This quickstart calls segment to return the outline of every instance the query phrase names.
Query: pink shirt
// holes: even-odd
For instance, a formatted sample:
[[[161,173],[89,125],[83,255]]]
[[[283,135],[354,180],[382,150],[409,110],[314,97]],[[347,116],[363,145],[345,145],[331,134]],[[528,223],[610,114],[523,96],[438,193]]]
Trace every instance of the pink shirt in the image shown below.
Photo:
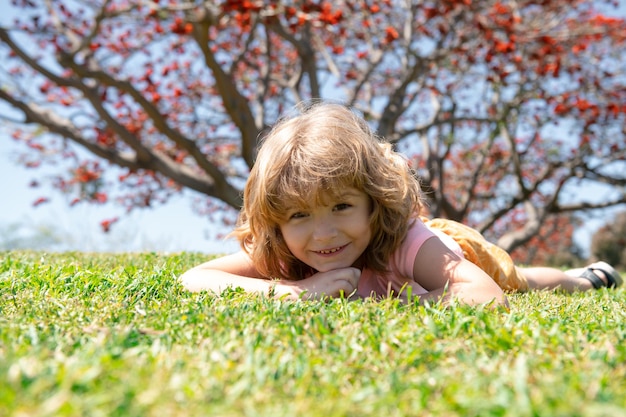
[[[377,296],[385,297],[392,291],[397,296],[406,284],[412,286],[412,293],[417,295],[429,292],[413,280],[414,263],[416,255],[425,241],[431,238],[438,238],[454,252],[463,257],[462,249],[452,238],[436,229],[430,229],[421,220],[416,220],[409,230],[405,239],[402,244],[392,255],[390,259],[387,273],[381,273],[366,269],[362,271],[357,290],[357,296],[368,297],[373,293]]]

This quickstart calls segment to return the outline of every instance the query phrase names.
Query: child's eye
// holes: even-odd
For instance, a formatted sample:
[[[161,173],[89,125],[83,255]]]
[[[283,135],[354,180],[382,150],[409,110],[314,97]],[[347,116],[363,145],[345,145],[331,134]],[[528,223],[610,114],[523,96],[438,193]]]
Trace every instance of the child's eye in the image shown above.
[[[307,214],[303,212],[294,212],[296,213],[292,213],[289,217],[290,221],[292,219],[298,219],[303,218],[307,216]]]
[[[351,207],[351,205],[346,203],[341,203],[334,206],[334,208],[335,211],[342,211],[347,209]]]

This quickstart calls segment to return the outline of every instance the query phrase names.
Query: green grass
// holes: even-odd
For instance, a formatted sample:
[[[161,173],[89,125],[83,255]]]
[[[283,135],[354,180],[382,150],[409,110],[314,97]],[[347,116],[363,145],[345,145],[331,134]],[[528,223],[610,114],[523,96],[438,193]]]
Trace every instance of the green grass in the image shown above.
[[[381,303],[338,300],[327,302],[283,302],[232,291],[222,297],[184,292],[176,282],[176,275],[205,259],[199,254],[51,254],[31,252],[0,252],[0,415],[7,416],[398,416],[626,416],[626,293],[624,289],[567,295],[547,292],[511,295],[511,312],[456,306],[448,308],[398,304],[390,299]]]

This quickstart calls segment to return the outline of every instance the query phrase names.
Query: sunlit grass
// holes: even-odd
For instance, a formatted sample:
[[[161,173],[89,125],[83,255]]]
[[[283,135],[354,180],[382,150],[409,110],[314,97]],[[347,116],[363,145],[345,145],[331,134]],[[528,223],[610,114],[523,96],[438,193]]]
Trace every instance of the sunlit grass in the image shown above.
[[[221,297],[186,293],[177,285],[175,277],[204,258],[197,254],[50,254],[31,252],[0,252],[0,415],[5,416],[364,416],[444,415],[449,416],[626,416],[626,293],[623,288],[570,295],[548,292],[511,295],[511,312],[479,308],[401,305],[392,300],[377,303],[365,301],[284,302],[231,291]]]

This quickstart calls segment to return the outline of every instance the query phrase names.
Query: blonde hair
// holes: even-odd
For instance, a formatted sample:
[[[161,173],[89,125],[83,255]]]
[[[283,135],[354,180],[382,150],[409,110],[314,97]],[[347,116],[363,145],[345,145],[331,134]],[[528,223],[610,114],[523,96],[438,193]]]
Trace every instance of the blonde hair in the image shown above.
[[[316,104],[294,117],[279,121],[263,140],[244,190],[244,204],[234,234],[239,240],[242,247],[250,256],[259,273],[267,277],[295,280],[302,279],[314,271],[292,255],[282,237],[279,226],[289,209],[305,207],[313,201],[321,204],[327,196],[336,197],[348,186],[366,194],[371,202],[370,226],[372,233],[371,242],[362,256],[364,267],[379,271],[386,271],[390,256],[402,243],[413,218],[419,215],[422,208],[419,183],[409,168],[406,160],[392,149],[391,145],[380,140],[371,130],[365,121],[344,106],[337,104]]]

